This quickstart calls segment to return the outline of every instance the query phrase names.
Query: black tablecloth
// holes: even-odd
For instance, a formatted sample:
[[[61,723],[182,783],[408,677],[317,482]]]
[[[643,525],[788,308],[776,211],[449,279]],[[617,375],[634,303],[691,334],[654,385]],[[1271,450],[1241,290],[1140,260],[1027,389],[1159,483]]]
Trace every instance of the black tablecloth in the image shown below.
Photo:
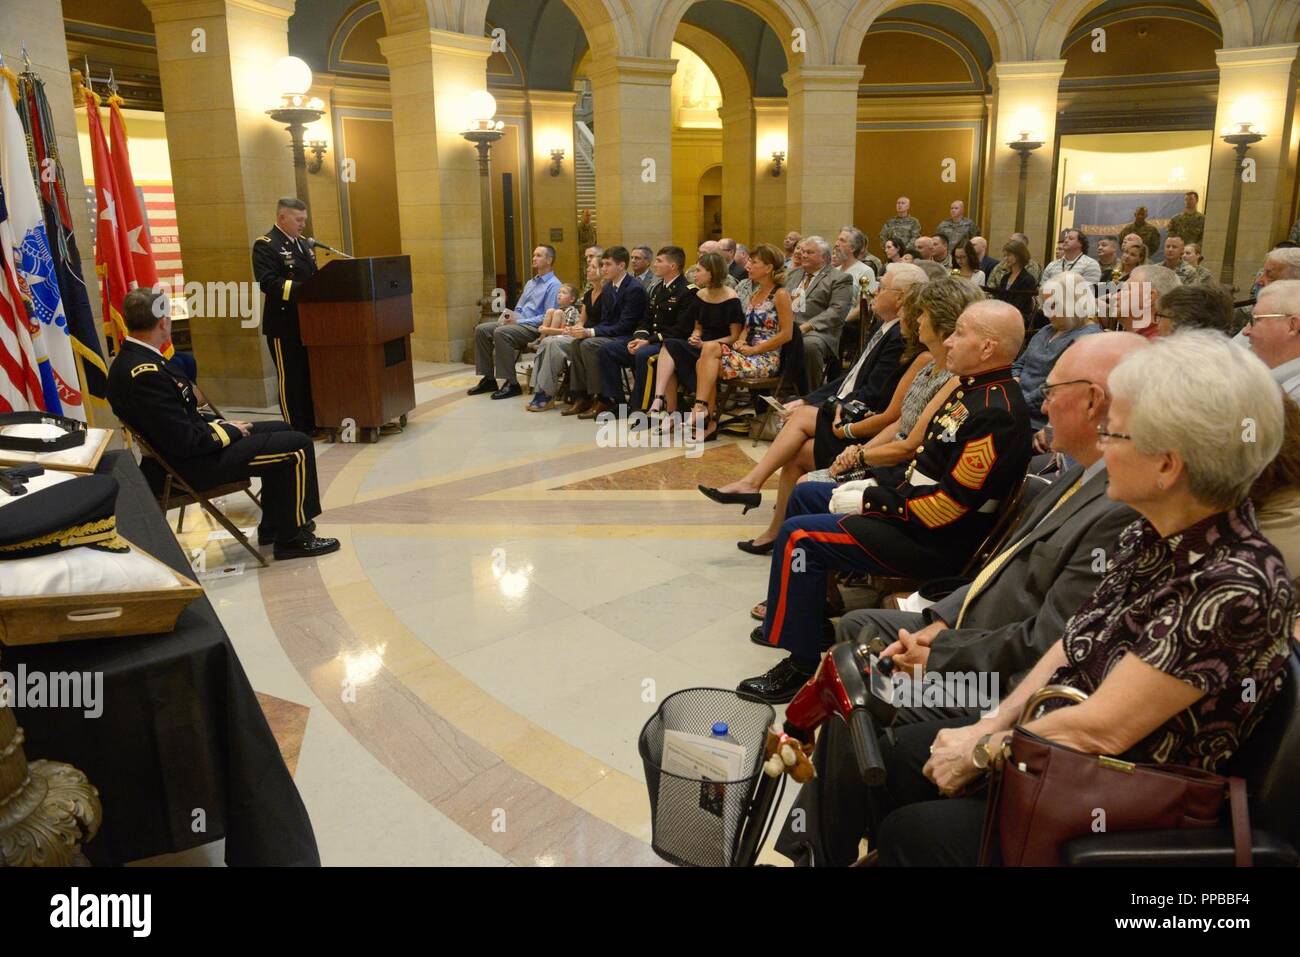
[[[98,836],[83,849],[94,864],[115,864],[198,846],[225,837],[226,863],[233,865],[319,865],[319,857],[309,817],[237,656],[209,601],[204,596],[187,607],[172,634],[116,638],[3,648],[0,667],[13,674],[21,663],[30,671],[103,671],[103,714],[92,720],[74,708],[16,708],[18,723],[26,730],[26,756],[68,762],[83,771],[100,792],[105,817]],[[116,511],[120,533],[178,571],[193,574],[131,455],[124,452],[106,454],[98,471],[113,474],[121,484]]]

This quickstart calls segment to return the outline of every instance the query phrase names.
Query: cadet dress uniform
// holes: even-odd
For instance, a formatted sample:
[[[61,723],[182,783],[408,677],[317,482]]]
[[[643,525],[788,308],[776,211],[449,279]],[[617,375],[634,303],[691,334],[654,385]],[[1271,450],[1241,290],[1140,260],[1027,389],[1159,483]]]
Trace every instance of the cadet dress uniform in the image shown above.
[[[274,225],[266,234],[257,238],[253,244],[252,259],[255,278],[266,297],[263,309],[263,328],[278,375],[278,395],[282,418],[296,430],[310,435],[316,431],[311,389],[308,353],[301,340],[296,301],[296,292],[301,283],[310,278],[318,271],[314,256],[303,239],[292,239]]]
[[[863,488],[861,513],[844,515],[828,512],[836,483],[805,483],[796,487],[773,551],[762,642],[789,650],[792,657],[765,676],[744,681],[738,690],[774,701],[770,686],[775,678],[791,696],[801,682],[792,679],[813,673],[826,638],[825,608],[828,572],[839,571],[928,579],[956,574],[991,530],[1000,506],[1022,481],[1032,452],[1030,419],[1023,395],[1008,367],[961,378],[957,389],[927,425],[925,438],[898,484],[886,482]]]
[[[697,290],[688,283],[684,275],[680,274],[670,283],[656,282],[649,292],[644,320],[632,334],[632,340],[643,339],[648,342],[634,354],[628,352],[627,343],[618,339],[608,341],[601,347],[599,356],[602,394],[614,399],[616,406],[624,394],[621,369],[634,368],[634,386],[629,405],[633,409],[646,410],[653,400],[653,361],[660,352],[664,338],[689,338],[693,328],[681,329],[681,321]]]
[[[257,531],[261,543],[287,544],[296,541],[302,532],[310,532],[312,520],[321,513],[312,440],[283,422],[254,422],[247,437],[236,425],[199,410],[193,384],[148,345],[127,337],[109,370],[108,398],[115,415],[154,449],[185,481],[200,491],[252,476],[260,477],[262,518]]]

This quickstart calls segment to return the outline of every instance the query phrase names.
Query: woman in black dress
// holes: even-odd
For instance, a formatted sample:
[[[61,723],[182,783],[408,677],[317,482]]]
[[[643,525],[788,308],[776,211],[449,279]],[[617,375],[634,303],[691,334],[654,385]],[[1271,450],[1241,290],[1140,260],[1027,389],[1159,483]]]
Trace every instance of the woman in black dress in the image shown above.
[[[724,258],[716,252],[702,255],[694,275],[698,291],[692,303],[681,314],[678,329],[666,336],[656,362],[655,396],[649,411],[651,415],[676,409],[678,383],[693,393],[696,385],[696,363],[700,356],[702,342],[723,339],[734,342],[742,333],[745,321],[740,299],[734,290],[724,285],[728,273]]]
[[[1005,272],[995,290],[995,297],[1014,305],[1021,313],[1028,325],[1034,314],[1034,300],[1037,294],[1038,284],[1027,268],[1030,258],[1029,250],[1025,244],[1017,240],[1012,240],[1003,247]]]

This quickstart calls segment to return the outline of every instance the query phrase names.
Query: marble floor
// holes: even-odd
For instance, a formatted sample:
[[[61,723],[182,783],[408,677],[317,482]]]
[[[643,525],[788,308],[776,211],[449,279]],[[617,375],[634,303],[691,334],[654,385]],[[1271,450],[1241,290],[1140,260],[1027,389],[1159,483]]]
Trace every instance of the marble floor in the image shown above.
[[[697,483],[720,484],[743,473],[766,447],[733,438],[691,449],[618,447],[589,420],[523,413],[524,401],[465,396],[477,378],[467,366],[419,364],[415,409],[404,432],[373,445],[316,443],[323,509],[317,532],[342,540],[339,554],[258,568],[229,537],[192,513],[180,538],[189,553],[203,552],[204,584],[256,689],[308,808],[325,865],[652,865],[661,863],[650,847],[650,809],[636,742],[639,730],[665,696],[684,687],[728,687],[775,664],[781,653],[751,645],[749,608],[765,594],[768,562],[737,551],[735,541],[755,535],[771,514],[716,506],[694,491]],[[217,845],[163,861],[205,865],[222,859]],[[229,510],[243,527],[257,524],[252,503],[231,498]]]

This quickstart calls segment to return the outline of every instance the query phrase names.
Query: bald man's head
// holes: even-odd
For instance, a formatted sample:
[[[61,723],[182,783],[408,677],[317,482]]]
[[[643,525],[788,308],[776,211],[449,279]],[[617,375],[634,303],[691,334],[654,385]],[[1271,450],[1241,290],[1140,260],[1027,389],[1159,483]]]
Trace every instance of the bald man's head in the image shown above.
[[[956,375],[968,376],[1009,367],[1018,355],[1024,339],[1024,321],[1018,309],[1008,303],[995,300],[983,300],[968,306],[958,319],[956,329],[946,342],[948,349],[947,368]]]
[[[1107,385],[1110,374],[1122,359],[1135,350],[1148,346],[1150,342],[1139,334],[1128,332],[1108,332],[1100,334],[1079,337],[1068,347],[1058,360],[1055,369],[1060,374],[1051,376],[1053,382],[1079,378],[1089,380],[1108,392]]]

